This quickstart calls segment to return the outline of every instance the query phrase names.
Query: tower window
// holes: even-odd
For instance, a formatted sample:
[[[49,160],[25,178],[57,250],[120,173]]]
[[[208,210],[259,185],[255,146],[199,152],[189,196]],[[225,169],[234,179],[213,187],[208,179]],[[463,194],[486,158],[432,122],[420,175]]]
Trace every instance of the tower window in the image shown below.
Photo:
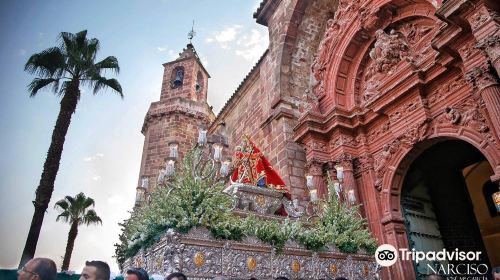
[[[182,86],[183,85],[184,71],[184,67],[180,66],[179,66],[175,68],[174,69],[172,72],[171,83],[171,87],[173,88],[177,88]]]
[[[196,84],[195,89],[197,93],[198,93],[202,92],[203,86],[203,76],[201,72],[199,71],[198,70]]]

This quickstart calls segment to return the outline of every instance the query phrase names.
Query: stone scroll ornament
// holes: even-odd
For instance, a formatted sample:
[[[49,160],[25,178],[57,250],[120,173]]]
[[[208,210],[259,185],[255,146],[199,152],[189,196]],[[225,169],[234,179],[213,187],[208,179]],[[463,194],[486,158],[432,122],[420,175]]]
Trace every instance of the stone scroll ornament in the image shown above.
[[[242,184],[268,189],[283,193],[284,198],[289,201],[291,200],[291,195],[289,189],[283,180],[273,168],[267,159],[255,145],[247,135],[243,139],[241,146],[236,147],[236,151],[233,160],[234,171],[231,177],[231,185]],[[284,216],[288,214],[282,206],[277,213]]]

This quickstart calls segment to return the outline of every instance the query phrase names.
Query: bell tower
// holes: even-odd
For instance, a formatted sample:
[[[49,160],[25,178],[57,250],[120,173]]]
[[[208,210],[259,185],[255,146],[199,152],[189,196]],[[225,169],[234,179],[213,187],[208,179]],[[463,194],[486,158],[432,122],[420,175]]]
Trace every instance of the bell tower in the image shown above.
[[[206,128],[216,117],[207,102],[208,73],[202,64],[191,41],[193,30],[190,34],[190,41],[175,60],[163,64],[164,70],[160,100],[152,103],[145,117],[142,132],[145,137],[139,179],[136,196],[136,206],[140,206],[148,198],[148,194],[156,187],[159,171],[168,163],[179,166],[180,160],[194,145],[198,137],[198,131]]]

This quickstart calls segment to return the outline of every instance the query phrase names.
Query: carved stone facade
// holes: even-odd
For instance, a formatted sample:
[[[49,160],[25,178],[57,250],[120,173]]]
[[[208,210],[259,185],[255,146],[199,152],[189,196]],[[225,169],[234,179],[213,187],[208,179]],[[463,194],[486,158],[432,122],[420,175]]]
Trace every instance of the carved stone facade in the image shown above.
[[[333,165],[344,165],[349,186],[354,190],[370,229],[380,244],[389,243],[398,248],[407,248],[409,244],[400,207],[402,183],[406,172],[418,153],[434,143],[447,139],[456,139],[470,143],[484,155],[494,172],[491,182],[500,181],[500,87],[499,83],[500,59],[499,50],[500,22],[498,0],[395,1],[341,0],[337,1],[264,0],[254,15],[258,23],[268,26],[270,42],[268,49],[247,76],[209,127],[209,133],[216,132],[220,123],[227,125],[230,152],[248,134],[290,187],[293,199],[306,197],[305,175],[312,175],[316,186],[324,188],[327,175],[335,177]],[[269,264],[258,274],[245,270],[243,275],[261,275],[274,271],[274,263],[284,261],[274,257],[266,250],[262,255],[253,255],[248,252],[231,254],[245,267],[266,259]],[[383,270],[383,279],[415,279],[413,263],[400,261],[390,268]],[[294,267],[306,267],[315,256],[305,254]],[[147,120],[162,120],[162,109],[151,113]],[[228,268],[218,267],[224,275],[231,275]],[[226,249],[223,245],[218,245],[215,255]],[[198,116],[199,110],[189,111],[192,116]],[[211,114],[204,114],[209,121]]]

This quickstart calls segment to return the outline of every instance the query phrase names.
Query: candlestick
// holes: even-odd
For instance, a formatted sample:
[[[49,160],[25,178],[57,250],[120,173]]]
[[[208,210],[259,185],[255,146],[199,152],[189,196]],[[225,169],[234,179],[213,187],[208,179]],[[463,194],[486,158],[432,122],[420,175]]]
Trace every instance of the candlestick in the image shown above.
[[[348,193],[348,199],[351,204],[354,204],[356,202],[356,198],[354,192],[354,190],[349,190]]]
[[[307,175],[306,178],[306,185],[308,188],[312,188],[314,186],[313,183],[313,176],[309,175]]]
[[[178,144],[170,144],[169,149],[170,147],[170,152],[169,156],[176,159],[178,156]]]
[[[227,161],[222,162],[220,170],[220,174],[224,177],[226,177],[229,173],[229,168],[230,162],[226,160]]]
[[[165,176],[170,177],[174,176],[175,172],[175,162],[173,160],[169,160],[166,165],[165,172]]]
[[[214,154],[213,156],[216,161],[220,160],[222,156],[222,152],[223,148],[221,145],[215,144],[214,147]]]
[[[317,201],[318,197],[317,196],[317,190],[313,189],[314,190],[310,190],[310,198],[312,202]]]
[[[202,146],[206,144],[207,140],[207,131],[202,129],[199,130],[198,144]]]
[[[342,182],[344,178],[344,174],[343,167],[339,165],[335,167],[337,172],[337,177],[340,182]]]

